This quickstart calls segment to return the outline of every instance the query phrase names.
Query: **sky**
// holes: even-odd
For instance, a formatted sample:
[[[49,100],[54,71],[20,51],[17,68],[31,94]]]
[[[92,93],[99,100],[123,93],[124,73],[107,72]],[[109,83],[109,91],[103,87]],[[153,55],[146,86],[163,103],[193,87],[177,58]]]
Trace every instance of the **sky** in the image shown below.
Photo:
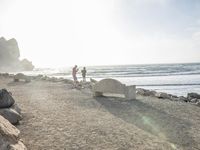
[[[18,41],[21,55],[21,59],[26,58],[32,61],[36,67],[57,67],[72,66],[76,64],[81,66],[104,65],[166,63],[200,62],[200,0],[0,0],[0,35],[7,39],[14,38]]]

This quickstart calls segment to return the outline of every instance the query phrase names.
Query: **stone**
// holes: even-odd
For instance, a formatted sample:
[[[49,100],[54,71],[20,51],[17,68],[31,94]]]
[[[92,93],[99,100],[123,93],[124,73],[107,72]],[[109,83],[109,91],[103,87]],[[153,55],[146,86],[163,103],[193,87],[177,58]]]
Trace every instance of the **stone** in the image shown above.
[[[92,87],[92,83],[90,82],[82,82],[81,80],[80,84],[81,84],[83,88],[87,88],[91,89]]]
[[[21,73],[19,73],[14,76],[14,81],[17,82],[20,80],[24,80],[26,82],[30,82],[31,80],[31,78],[30,77],[25,75]]]
[[[20,141],[22,140],[19,140],[18,143],[10,145],[9,148],[9,150],[27,150],[26,146]]]
[[[0,89],[0,108],[7,108],[12,106],[15,102],[15,101],[11,95],[6,89],[2,89],[1,91]]]
[[[195,104],[200,107],[200,101]]]
[[[92,87],[93,95],[94,96],[100,96],[104,93],[106,93],[121,94],[125,95],[125,98],[129,100],[134,99],[136,99],[136,90],[135,85],[129,86],[125,86],[127,85],[123,84],[120,82],[114,79],[104,79],[98,82]]]
[[[9,121],[5,119],[5,118],[0,115],[0,150],[27,150],[27,149],[23,143],[21,141],[19,136],[20,132],[16,127],[9,123]]]
[[[179,101],[186,102],[190,101],[185,97],[183,96],[180,96],[179,99]]]
[[[139,88],[137,88],[136,91],[137,94],[141,95],[145,95],[145,89]]]
[[[166,93],[160,92],[159,92],[155,94],[155,97],[166,99],[170,99],[172,97]]]
[[[1,73],[0,77],[1,76],[2,76],[6,78],[10,76],[9,75],[8,73]]]
[[[179,98],[174,97],[170,97],[170,100],[173,101],[180,101]]]
[[[4,109],[0,109],[0,115],[4,117],[6,119],[12,124],[18,124],[19,122],[22,118],[22,116],[17,112],[13,109],[11,108],[2,108]]]
[[[21,108],[19,108],[19,107],[15,102],[10,108],[14,109],[17,113],[21,115]]]
[[[139,88],[137,88],[136,91],[137,94],[145,96],[155,96],[156,92],[157,91],[150,90]]]
[[[188,93],[187,96],[187,98],[191,100],[191,99],[195,98],[200,99],[200,95],[196,93]]]
[[[99,82],[98,81],[94,79],[90,78],[90,82],[95,83]]]
[[[197,103],[198,101],[198,99],[196,98],[194,98],[189,101],[189,102],[193,103]]]

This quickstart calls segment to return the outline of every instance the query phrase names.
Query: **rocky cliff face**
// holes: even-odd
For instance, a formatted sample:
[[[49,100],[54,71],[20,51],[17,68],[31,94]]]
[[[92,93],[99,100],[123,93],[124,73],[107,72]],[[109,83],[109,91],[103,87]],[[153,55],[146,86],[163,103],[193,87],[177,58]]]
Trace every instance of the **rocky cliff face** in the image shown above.
[[[14,39],[7,40],[3,37],[1,37],[0,40],[0,71],[20,71],[29,70],[33,70],[34,66],[31,64],[33,63],[26,59],[25,59],[21,61],[19,60],[20,54],[20,53],[17,41]]]

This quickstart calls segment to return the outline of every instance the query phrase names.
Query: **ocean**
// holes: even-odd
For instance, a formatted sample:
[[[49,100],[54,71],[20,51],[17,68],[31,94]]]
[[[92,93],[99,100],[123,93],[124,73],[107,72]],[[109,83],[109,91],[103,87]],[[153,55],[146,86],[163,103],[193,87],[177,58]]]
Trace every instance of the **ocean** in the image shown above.
[[[87,72],[87,80],[89,81],[90,78],[93,78],[97,80],[100,80],[104,78],[113,78],[118,80],[125,84],[130,85],[136,85],[137,88],[142,88],[169,93],[170,94],[174,94],[180,96],[186,96],[188,92],[193,92],[200,93],[200,63],[189,63],[185,64],[157,64],[135,65],[129,65],[107,66],[86,66]],[[61,77],[69,79],[72,79],[71,73],[72,67],[67,67],[63,68],[37,68],[33,71],[22,72],[28,75],[36,75],[41,74],[46,75],[52,77],[57,77],[57,78]],[[77,75],[79,80],[81,80],[81,71],[82,67],[79,67],[79,71]]]

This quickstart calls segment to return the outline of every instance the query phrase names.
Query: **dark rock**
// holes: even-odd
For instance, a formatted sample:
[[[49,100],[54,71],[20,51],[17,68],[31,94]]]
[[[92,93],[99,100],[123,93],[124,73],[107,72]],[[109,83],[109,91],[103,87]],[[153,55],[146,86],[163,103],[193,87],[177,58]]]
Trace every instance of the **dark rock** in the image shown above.
[[[7,73],[1,73],[0,76],[5,77],[9,77],[9,74]]]
[[[0,108],[7,108],[12,106],[15,102],[15,101],[11,95],[6,89],[2,89],[1,91],[0,89]]]
[[[15,102],[10,108],[14,109],[17,113],[21,115],[21,108],[19,108],[19,107]]]
[[[19,73],[14,76],[14,81],[17,82],[20,80],[24,80],[26,82],[30,82],[31,80],[31,78],[30,77],[25,75],[21,73]]]
[[[179,99],[179,101],[186,102],[190,101],[185,97],[183,96],[180,96]]]
[[[4,109],[0,109],[0,115],[4,117],[6,119],[12,124],[16,124],[19,123],[19,122],[22,118],[22,116],[13,109],[11,108],[2,108]]]
[[[196,93],[188,93],[187,96],[188,99],[190,100],[194,98],[200,99],[200,95]]]
[[[170,97],[170,100],[173,101],[180,101],[180,99],[175,97]]]
[[[171,97],[169,94],[161,92],[159,92],[155,94],[155,97],[166,99],[170,99]]]
[[[137,94],[145,96],[155,96],[156,92],[157,91],[153,91],[140,88],[137,88],[136,91]]]

